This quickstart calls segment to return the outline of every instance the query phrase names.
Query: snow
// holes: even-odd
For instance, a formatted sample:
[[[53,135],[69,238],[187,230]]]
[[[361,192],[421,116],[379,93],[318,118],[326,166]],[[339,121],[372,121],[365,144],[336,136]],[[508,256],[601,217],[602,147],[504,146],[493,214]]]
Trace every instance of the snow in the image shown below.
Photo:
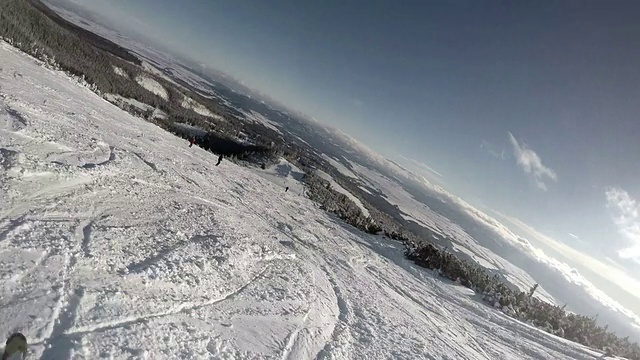
[[[164,119],[168,116],[166,113],[159,109],[154,108],[154,107],[131,98],[126,98],[119,95],[106,93],[108,94],[103,94],[103,98],[108,101],[115,104],[122,105],[126,105],[131,106],[143,112],[150,111],[152,112],[152,118],[157,119]]]
[[[316,174],[322,178],[330,183],[332,189],[346,196],[358,206],[362,212],[365,217],[370,217],[370,214],[368,210],[364,205],[361,200],[351,193],[346,189],[336,182],[330,175],[325,172],[321,170],[316,170]]]
[[[263,171],[257,171],[257,175],[258,175],[272,183],[274,185],[284,189],[288,186],[291,193],[301,195],[304,190],[302,183],[302,179],[304,175],[304,171],[299,168],[282,157],[278,163],[270,167]]]
[[[161,78],[162,78],[174,84],[175,85],[182,87],[181,85],[175,82],[175,81],[165,74],[155,66],[148,62],[143,60],[142,65],[143,69],[149,73]]]
[[[111,94],[104,94],[103,97],[108,101],[114,103],[121,103],[129,105],[134,107],[142,111],[152,111],[156,109],[149,105],[130,98],[126,98],[119,95]]]
[[[192,135],[196,137],[201,137],[206,136],[208,132],[202,128],[200,127],[187,124],[183,123],[174,123],[174,126],[178,127]]]
[[[165,100],[168,100],[168,95],[167,91],[159,82],[155,80],[150,77],[144,75],[140,75],[136,77],[136,82],[149,91],[159,96]]]
[[[418,201],[395,181],[375,171],[351,162],[350,165],[359,178],[371,187],[379,190],[391,205],[396,205],[401,212],[401,216],[408,221],[412,221],[429,229],[438,235],[455,241],[457,251],[468,255],[481,265],[489,269],[499,269],[501,273],[511,274],[508,278],[512,284],[516,286],[522,291],[527,291],[537,282],[527,273],[512,263],[481,245],[461,227],[442,215],[434,211],[426,205]],[[556,303],[555,299],[541,285],[535,296],[550,303]]]
[[[155,108],[152,114],[152,118],[157,119],[166,119],[168,115],[163,111],[159,109]]]
[[[294,181],[299,174],[293,166],[282,173],[243,168],[225,160],[215,168],[216,156],[197,147],[188,148],[182,140],[145,121],[127,114],[61,73],[50,70],[5,44],[0,42],[0,172],[0,308],[1,336],[20,330],[30,339],[29,359],[177,359],[597,359],[600,353],[534,329],[484,305],[471,291],[438,278],[404,259],[401,243],[361,233],[321,210],[310,200],[291,191],[284,195],[281,181]]]
[[[278,133],[283,134],[279,128],[279,124],[275,122],[270,120],[263,115],[255,111],[251,110],[250,112],[242,111],[240,110],[244,115],[247,120],[253,122],[261,124],[266,127]]]
[[[185,95],[183,101],[181,104],[182,108],[191,109],[195,112],[201,115],[208,117],[215,118],[219,120],[223,119],[222,117],[212,112],[207,108],[203,105],[192,99],[186,96]]]
[[[493,263],[488,261],[481,257],[476,256],[475,252],[472,251],[462,246],[453,243],[452,245],[453,251],[457,252],[461,252],[466,254],[470,257],[477,263],[481,266],[487,269],[498,270],[498,269]],[[513,282],[518,282],[518,279],[510,275],[508,275]]]
[[[342,174],[348,177],[356,179],[359,177],[344,165],[335,159],[325,154],[322,154],[321,157],[327,161],[337,170]]]
[[[120,76],[126,77],[127,78],[129,77],[127,73],[121,68],[116,66],[113,66],[114,73]]]

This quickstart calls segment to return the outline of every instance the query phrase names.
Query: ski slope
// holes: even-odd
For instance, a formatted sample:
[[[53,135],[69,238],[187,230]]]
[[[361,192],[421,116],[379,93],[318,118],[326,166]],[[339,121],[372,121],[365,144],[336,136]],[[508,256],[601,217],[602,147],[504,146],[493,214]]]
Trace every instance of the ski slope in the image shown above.
[[[481,303],[470,290],[448,283],[404,260],[400,243],[365,235],[320,210],[309,200],[260,175],[262,171],[241,167],[225,161],[215,168],[217,157],[117,108],[63,74],[48,69],[0,41],[0,297],[1,337],[20,330],[29,338],[31,359],[563,359],[596,359],[598,353],[513,320]]]

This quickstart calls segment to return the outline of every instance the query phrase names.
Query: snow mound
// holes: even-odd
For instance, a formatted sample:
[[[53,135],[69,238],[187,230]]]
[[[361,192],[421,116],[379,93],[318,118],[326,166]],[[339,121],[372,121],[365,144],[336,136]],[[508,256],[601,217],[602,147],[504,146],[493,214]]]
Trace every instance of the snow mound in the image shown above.
[[[150,77],[144,75],[140,75],[136,77],[136,82],[149,91],[159,96],[165,100],[168,100],[168,93],[166,89],[157,81]]]
[[[29,338],[29,358],[40,359],[177,359],[383,359],[597,359],[600,353],[537,330],[482,304],[469,290],[441,280],[404,259],[401,243],[361,233],[319,209],[313,202],[258,174],[274,173],[278,180],[297,181],[300,171],[284,161],[268,171],[243,168],[225,160],[216,168],[216,156],[198,147],[188,148],[183,140],[142,119],[127,114],[59,72],[50,71],[0,41],[0,62],[7,71],[0,72],[0,107],[13,109],[0,115],[0,139],[2,159],[20,171],[0,172],[0,289],[0,338],[18,330]],[[17,115],[26,120],[20,128],[6,125]],[[24,76],[14,78],[12,70],[19,70]]]

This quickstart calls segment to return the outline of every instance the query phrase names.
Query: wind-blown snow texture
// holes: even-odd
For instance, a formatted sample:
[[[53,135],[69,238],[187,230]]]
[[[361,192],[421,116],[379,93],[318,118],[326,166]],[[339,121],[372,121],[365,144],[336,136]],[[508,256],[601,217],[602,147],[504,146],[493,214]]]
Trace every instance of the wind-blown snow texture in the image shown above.
[[[576,359],[596,359],[597,353],[515,321],[484,305],[467,289],[445,282],[404,260],[400,243],[362,234],[320,210],[311,201],[260,176],[253,170],[225,162],[215,168],[216,156],[175,137],[152,124],[129,115],[58,72],[51,70],[0,42],[0,274],[0,337],[19,330],[30,338],[30,358],[53,359],[137,358],[294,359]]]

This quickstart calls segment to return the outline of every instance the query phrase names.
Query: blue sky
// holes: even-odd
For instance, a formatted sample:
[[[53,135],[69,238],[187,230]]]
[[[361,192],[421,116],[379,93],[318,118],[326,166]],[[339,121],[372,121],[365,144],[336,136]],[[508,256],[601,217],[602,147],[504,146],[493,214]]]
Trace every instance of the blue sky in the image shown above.
[[[72,0],[95,9],[115,23],[138,32],[190,58],[226,72],[291,107],[346,132],[390,158],[418,167],[411,159],[435,169],[441,176],[433,175],[444,187],[477,205],[510,215],[559,240],[624,265],[630,274],[640,254],[640,204],[640,165],[640,100],[640,3],[613,1],[461,1],[439,2],[417,1],[274,1]]]

